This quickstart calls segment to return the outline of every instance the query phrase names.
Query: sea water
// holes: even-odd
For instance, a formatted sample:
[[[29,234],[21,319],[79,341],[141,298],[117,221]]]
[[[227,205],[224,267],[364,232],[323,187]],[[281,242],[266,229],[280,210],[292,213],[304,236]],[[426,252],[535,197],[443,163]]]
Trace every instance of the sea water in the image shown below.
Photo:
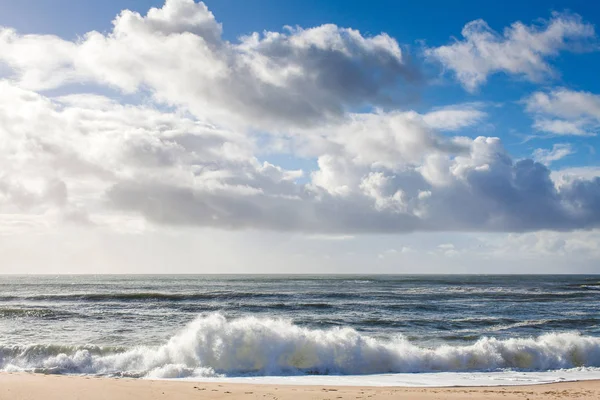
[[[533,383],[600,378],[600,276],[492,276],[456,275],[434,276],[274,276],[206,275],[142,276],[0,276],[0,370],[164,379],[183,379],[290,384],[397,385],[487,385]]]

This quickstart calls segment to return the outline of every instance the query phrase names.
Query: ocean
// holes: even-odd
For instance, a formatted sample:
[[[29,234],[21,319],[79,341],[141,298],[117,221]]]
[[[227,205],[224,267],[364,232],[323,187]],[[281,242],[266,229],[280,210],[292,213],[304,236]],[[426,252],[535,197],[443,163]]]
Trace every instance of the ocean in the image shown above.
[[[0,370],[139,378],[241,381],[262,383],[400,385],[453,385],[537,383],[564,380],[600,378],[600,276],[567,275],[555,276],[430,275],[396,276],[171,275],[150,276],[133,275],[97,276],[0,276]]]

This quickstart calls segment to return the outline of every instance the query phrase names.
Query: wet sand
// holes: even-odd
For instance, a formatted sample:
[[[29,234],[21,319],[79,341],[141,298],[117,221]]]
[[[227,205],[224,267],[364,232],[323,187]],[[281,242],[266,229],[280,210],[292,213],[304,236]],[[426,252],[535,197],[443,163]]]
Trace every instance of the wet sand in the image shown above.
[[[414,399],[418,400],[449,399],[485,399],[489,400],[502,399],[506,400],[517,399],[600,399],[600,381],[583,381],[524,386],[473,387],[437,388],[318,386],[307,386],[219,383],[210,383],[186,381],[164,381],[133,379],[122,379],[76,376],[47,375],[23,373],[1,373],[0,378],[0,400],[7,400],[127,400],[131,399],[158,400],[224,399],[232,400],[261,399],[267,400],[308,399],[314,400],[355,399]]]

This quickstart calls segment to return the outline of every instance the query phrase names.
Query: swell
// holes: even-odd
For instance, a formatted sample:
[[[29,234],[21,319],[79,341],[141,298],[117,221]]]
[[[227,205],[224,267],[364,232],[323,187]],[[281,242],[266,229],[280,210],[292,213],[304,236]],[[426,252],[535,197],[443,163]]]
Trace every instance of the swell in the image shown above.
[[[377,339],[347,327],[327,329],[311,329],[295,325],[289,320],[249,317],[228,320],[222,314],[207,314],[196,319],[160,347],[141,346],[129,349],[86,346],[0,346],[0,369],[7,371],[29,370],[47,372],[168,378],[202,376],[258,376],[310,374],[339,374],[348,375],[393,373],[494,371],[507,369],[533,371],[540,371],[579,367],[600,367],[600,338],[571,333],[549,333],[537,337],[504,339],[482,338],[469,345],[443,345],[430,348],[418,346],[400,334],[387,340]]]
[[[324,291],[283,293],[230,291],[217,291],[197,293],[137,292],[48,294],[10,295],[0,295],[0,301],[44,301],[48,302],[59,301],[114,302],[133,302],[138,301],[173,302],[249,299],[265,300],[292,301],[296,302],[300,299],[325,302],[338,300],[344,302],[361,300],[391,302],[397,303],[402,301],[417,302],[424,308],[433,306],[426,304],[421,300],[432,300],[441,301],[476,297],[480,301],[540,302],[579,300],[597,296],[597,292],[600,287],[591,287],[579,286],[578,289],[564,292],[524,291],[511,290],[495,291],[489,289],[473,290],[463,288],[457,289],[447,289],[441,292],[430,289],[415,291],[389,291],[345,292],[333,293]],[[406,304],[384,304],[379,304],[392,308],[406,308]]]
[[[77,301],[100,302],[116,302],[139,301],[163,301],[167,302],[180,301],[209,300],[216,300],[246,298],[257,298],[264,299],[285,297],[285,294],[229,292],[191,293],[172,293],[150,292],[134,292],[130,293],[87,293],[31,295],[19,296],[0,296],[0,300],[7,301],[14,301],[18,300],[31,301]]]
[[[77,314],[72,312],[45,308],[28,308],[6,307],[4,308],[0,308],[0,319],[30,318],[35,318],[51,320],[54,319],[65,319],[80,316]]]

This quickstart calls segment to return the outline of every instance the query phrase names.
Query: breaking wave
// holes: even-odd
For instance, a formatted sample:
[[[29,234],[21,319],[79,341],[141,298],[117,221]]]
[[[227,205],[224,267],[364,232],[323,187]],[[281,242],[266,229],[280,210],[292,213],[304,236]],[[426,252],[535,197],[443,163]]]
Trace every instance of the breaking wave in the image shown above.
[[[313,374],[328,374],[349,375],[394,373],[495,371],[508,369],[530,371],[541,371],[580,367],[600,367],[600,338],[571,333],[549,333],[533,338],[514,338],[508,339],[482,338],[470,345],[444,345],[432,348],[421,347],[410,342],[402,334],[386,340],[370,337],[350,328],[336,328],[324,330],[306,328],[295,325],[290,320],[249,317],[227,320],[223,315],[215,313],[199,317],[160,347],[142,346],[128,349],[88,346],[75,347],[50,345],[0,346],[0,369],[4,371],[25,371],[162,378],[226,376],[267,376]]]

